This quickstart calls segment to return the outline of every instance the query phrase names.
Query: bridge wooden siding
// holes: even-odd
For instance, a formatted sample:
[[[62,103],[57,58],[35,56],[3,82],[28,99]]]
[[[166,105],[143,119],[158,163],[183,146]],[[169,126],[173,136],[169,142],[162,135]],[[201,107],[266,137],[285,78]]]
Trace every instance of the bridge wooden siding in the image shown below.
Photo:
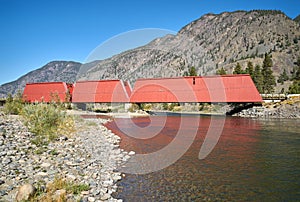
[[[194,103],[260,103],[263,101],[251,78],[247,73],[242,75],[232,75],[196,77],[161,78],[151,79],[137,79],[134,89],[130,98],[130,103],[169,103],[173,102]]]
[[[55,101],[66,102],[67,100],[67,95],[68,91],[71,95],[72,94],[73,88],[72,84],[67,84],[63,82],[45,82],[41,83],[30,83],[26,84],[23,94],[23,97],[24,101],[32,103],[37,102],[47,102]]]
[[[72,98],[72,102],[75,103],[128,103],[129,101],[129,97],[131,94],[132,89],[131,88],[130,84],[128,82],[124,82],[120,80],[102,80],[100,81],[79,81],[74,84],[74,89]]]

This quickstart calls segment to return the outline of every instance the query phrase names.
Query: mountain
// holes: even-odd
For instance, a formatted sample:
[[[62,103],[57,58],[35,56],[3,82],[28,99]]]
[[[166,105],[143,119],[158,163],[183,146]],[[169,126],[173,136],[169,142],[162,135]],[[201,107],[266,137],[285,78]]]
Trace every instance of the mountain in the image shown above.
[[[273,70],[276,77],[285,69],[289,74],[292,70],[295,62],[300,55],[299,49],[300,41],[300,25],[288,17],[280,11],[266,10],[254,10],[249,11],[224,12],[220,14],[207,14],[183,27],[176,35],[169,35],[155,40],[144,46],[114,56],[108,59],[97,62],[94,66],[91,65],[79,74],[79,80],[120,78],[134,83],[137,78],[164,77],[182,76],[191,66],[195,67],[199,75],[210,75],[215,74],[217,69],[224,67],[227,73],[232,73],[237,61],[245,68],[248,61],[261,65],[265,53],[271,53],[274,66]]]
[[[81,63],[69,61],[53,61],[36,70],[32,71],[25,75],[21,77],[15,81],[1,85],[0,88],[0,97],[4,97],[9,93],[15,94],[18,90],[23,90],[26,84],[26,83],[41,82],[61,81],[68,82],[72,83],[75,82],[77,74],[81,66]]]
[[[300,15],[299,15],[293,20],[295,21],[299,23],[300,23]]]
[[[44,71],[34,71],[9,84],[6,84],[0,87],[1,93],[16,92],[17,87],[21,89],[26,82],[49,81],[57,80],[70,81],[74,81],[77,74],[76,80],[118,79],[129,80],[133,85],[137,78],[168,77],[182,76],[190,67],[195,66],[198,75],[215,75],[217,70],[223,67],[228,73],[232,73],[234,68],[238,62],[244,69],[249,60],[255,65],[262,65],[264,54],[268,53],[272,55],[274,76],[278,77],[285,70],[290,77],[295,62],[300,55],[300,25],[297,20],[293,20],[280,11],[272,10],[254,10],[252,11],[246,11],[224,12],[220,14],[207,14],[183,27],[176,35],[168,35],[164,37],[156,39],[144,46],[127,51],[104,60],[94,61],[90,63],[84,64],[80,67],[80,63],[71,63],[71,68],[65,69],[69,62],[61,62],[65,65],[57,65],[62,68],[53,69],[49,76],[44,77],[49,68],[57,62],[50,63],[43,67]],[[278,85],[277,92],[283,87],[287,88],[288,81],[285,85]],[[59,74],[64,69],[65,73]]]

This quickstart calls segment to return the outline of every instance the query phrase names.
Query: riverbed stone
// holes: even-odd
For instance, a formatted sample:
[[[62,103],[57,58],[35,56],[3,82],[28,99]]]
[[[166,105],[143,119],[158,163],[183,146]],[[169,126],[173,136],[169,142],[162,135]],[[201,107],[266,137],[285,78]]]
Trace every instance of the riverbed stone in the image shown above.
[[[112,196],[108,193],[105,193],[101,198],[101,200],[107,200]]]
[[[18,191],[16,197],[16,201],[18,201],[29,200],[30,198],[30,197],[34,196],[35,192],[36,192],[36,188],[31,184],[25,184],[21,186]]]
[[[21,194],[17,188],[28,183],[35,187],[45,187],[57,177],[61,178],[81,184],[86,184],[90,186],[89,190],[79,193],[79,195],[83,196],[82,201],[94,198],[97,201],[107,198],[111,201],[115,201],[110,195],[117,190],[115,182],[121,179],[121,173],[116,172],[118,166],[123,164],[129,156],[126,152],[118,147],[119,140],[120,138],[105,128],[102,124],[108,120],[97,119],[81,120],[76,121],[77,133],[71,136],[60,138],[52,142],[47,146],[37,146],[31,142],[36,137],[21,123],[19,116],[0,116],[0,171],[2,175],[0,179],[0,198],[6,201],[14,201],[17,192]],[[68,200],[72,200],[76,196],[67,196]],[[88,124],[88,122],[93,122],[96,124]]]

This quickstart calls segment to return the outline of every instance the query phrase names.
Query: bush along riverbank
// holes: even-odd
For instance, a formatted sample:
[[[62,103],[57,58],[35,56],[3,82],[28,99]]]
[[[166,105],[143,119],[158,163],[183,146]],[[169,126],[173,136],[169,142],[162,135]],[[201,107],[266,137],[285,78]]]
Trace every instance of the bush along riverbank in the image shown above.
[[[244,117],[265,118],[300,118],[300,96],[279,102],[276,102],[264,103],[262,107],[254,107],[249,109],[243,110],[240,112],[236,114],[233,115],[235,116]]]
[[[108,120],[98,119],[93,119],[85,120],[78,118],[75,120],[68,116],[64,119],[57,123],[57,128],[53,129],[52,133],[47,133],[43,136],[45,132],[41,131],[33,133],[33,128],[37,129],[44,126],[34,122],[35,119],[31,113],[31,119],[24,120],[24,116],[12,115],[6,115],[0,112],[0,201],[110,201],[122,201],[113,198],[111,194],[117,190],[116,182],[122,178],[122,174],[115,171],[117,166],[121,165],[130,158],[128,153],[120,149],[118,145],[120,138],[114,134],[102,125]],[[73,134],[61,134],[66,128],[73,130]],[[51,119],[46,122],[53,121],[52,125],[56,125],[55,119]],[[60,124],[65,120],[64,124]]]

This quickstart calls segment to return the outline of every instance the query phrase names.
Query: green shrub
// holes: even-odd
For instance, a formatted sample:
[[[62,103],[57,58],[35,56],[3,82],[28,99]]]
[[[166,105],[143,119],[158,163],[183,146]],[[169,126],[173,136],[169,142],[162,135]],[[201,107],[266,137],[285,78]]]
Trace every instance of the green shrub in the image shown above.
[[[178,103],[172,103],[168,105],[168,110],[171,111],[178,111],[179,109],[175,107],[177,107],[181,105]]]
[[[128,109],[129,112],[135,112],[139,110],[140,108],[137,104],[133,103],[132,103],[130,107]]]
[[[168,110],[168,103],[163,103],[162,106],[163,110]]]
[[[23,118],[25,124],[31,132],[35,134],[36,138],[32,141],[37,145],[44,145],[51,141],[55,139],[60,135],[68,135],[74,132],[74,119],[59,107],[51,104],[40,103],[35,105],[26,105],[24,106],[21,114]]]
[[[142,109],[145,111],[150,111],[152,108],[152,104],[148,103],[145,103],[141,104]]]
[[[22,98],[22,94],[23,93],[19,92],[13,97],[10,93],[8,96],[6,100],[6,102],[3,109],[4,113],[8,114],[19,115],[22,110],[24,106],[24,102]]]

